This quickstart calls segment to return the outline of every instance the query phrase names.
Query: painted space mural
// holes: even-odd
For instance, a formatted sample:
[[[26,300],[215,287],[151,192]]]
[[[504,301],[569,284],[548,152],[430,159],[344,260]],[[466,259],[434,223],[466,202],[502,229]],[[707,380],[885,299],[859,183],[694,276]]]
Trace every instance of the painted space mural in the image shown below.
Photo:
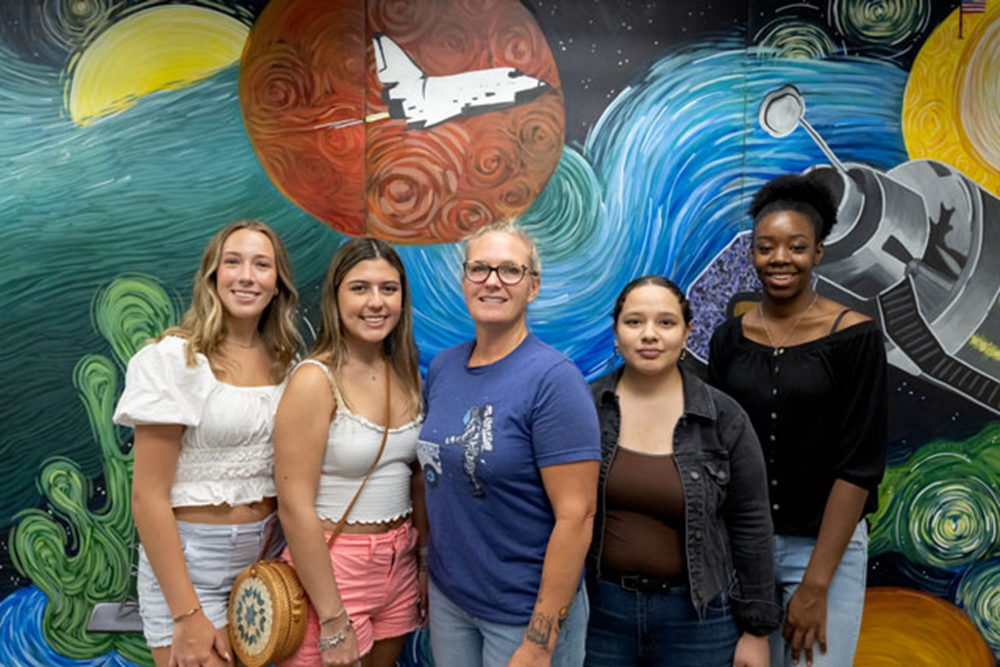
[[[272,223],[290,248],[306,326],[314,326],[321,274],[343,235],[372,234],[398,242],[413,285],[416,330],[423,368],[438,351],[473,335],[460,295],[458,238],[490,221],[517,215],[538,240],[544,268],[542,292],[528,315],[533,332],[571,356],[590,380],[614,367],[609,311],[617,291],[633,276],[660,271],[689,291],[696,316],[690,351],[703,362],[713,326],[753,301],[758,286],[748,259],[746,204],[759,185],[780,172],[818,171],[840,199],[840,221],[828,243],[817,289],[877,319],[885,333],[891,368],[890,464],[871,526],[869,591],[858,661],[862,665],[996,665],[1000,656],[1000,105],[1000,0],[713,0],[328,0],[5,0],[0,5],[0,337],[5,353],[0,359],[0,665],[148,665],[151,657],[134,626],[134,532],[130,518],[131,432],[110,422],[130,355],[182,314],[196,262],[207,239],[226,221],[250,216]],[[405,665],[429,664],[426,634],[418,634],[402,656]]]

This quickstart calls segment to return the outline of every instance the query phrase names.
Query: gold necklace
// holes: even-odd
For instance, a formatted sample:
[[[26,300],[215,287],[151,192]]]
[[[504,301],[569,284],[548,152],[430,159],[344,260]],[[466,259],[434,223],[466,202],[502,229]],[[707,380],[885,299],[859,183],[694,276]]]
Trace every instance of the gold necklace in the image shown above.
[[[256,347],[260,342],[262,340],[259,334],[255,333],[251,343],[245,344],[239,342],[231,338],[227,338],[226,342],[240,348],[247,349],[252,349]]]
[[[811,310],[818,300],[819,296],[818,293],[814,293],[814,297],[807,308],[802,311],[796,318],[792,325],[780,343],[775,343],[762,307],[762,302],[758,302],[758,311],[764,327],[770,345],[773,349],[773,356],[777,356],[783,354],[784,350],[783,346],[791,337],[798,325],[807,313]]]

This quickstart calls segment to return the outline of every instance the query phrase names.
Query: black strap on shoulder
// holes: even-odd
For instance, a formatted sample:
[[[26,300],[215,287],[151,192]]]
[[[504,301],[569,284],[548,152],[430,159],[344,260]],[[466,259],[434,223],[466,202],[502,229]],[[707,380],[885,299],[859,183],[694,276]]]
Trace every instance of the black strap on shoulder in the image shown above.
[[[835,319],[829,333],[832,334],[836,332],[842,320],[847,313],[851,312],[852,309],[846,308],[842,311],[841,311]]]

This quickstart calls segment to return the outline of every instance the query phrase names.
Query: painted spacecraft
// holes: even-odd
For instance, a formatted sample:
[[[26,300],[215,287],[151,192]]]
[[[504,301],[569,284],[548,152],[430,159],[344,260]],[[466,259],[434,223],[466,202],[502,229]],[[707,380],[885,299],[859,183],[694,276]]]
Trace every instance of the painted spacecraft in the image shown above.
[[[992,411],[1000,413],[1000,200],[951,166],[934,160],[910,160],[884,173],[863,164],[842,164],[804,116],[805,103],[797,88],[786,86],[766,94],[759,111],[760,125],[774,137],[783,137],[802,126],[825,153],[831,164],[814,166],[806,171],[816,174],[832,189],[838,201],[838,222],[826,242],[823,262],[816,270],[818,291],[878,320],[885,334],[889,361],[896,367],[958,393]]]
[[[426,129],[454,118],[472,116],[529,102],[549,88],[549,84],[529,76],[514,68],[504,67],[464,72],[445,76],[427,76],[395,41],[382,34],[376,34],[373,39],[377,75],[382,85],[382,99],[389,107],[389,117],[396,119],[406,119],[408,129]]]

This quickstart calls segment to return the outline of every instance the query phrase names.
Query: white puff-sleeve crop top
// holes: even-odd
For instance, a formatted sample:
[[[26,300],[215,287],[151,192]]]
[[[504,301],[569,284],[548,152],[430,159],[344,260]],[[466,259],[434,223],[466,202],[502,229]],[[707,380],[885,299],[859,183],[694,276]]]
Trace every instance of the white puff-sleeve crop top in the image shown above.
[[[353,498],[378,453],[385,428],[351,411],[335,388],[337,405],[336,412],[329,428],[327,445],[323,461],[315,503],[318,517],[335,522],[339,521]],[[410,465],[416,458],[416,444],[420,429],[420,420],[415,420],[402,426],[389,429],[384,452],[348,518],[351,523],[387,522],[409,514],[412,510],[410,484],[412,472]],[[310,359],[299,365],[316,364],[329,374],[326,366],[318,361]]]
[[[216,379],[205,356],[198,353],[195,367],[186,366],[185,357],[186,339],[169,336],[138,351],[128,363],[125,387],[113,417],[116,424],[130,427],[159,424],[179,424],[184,426],[176,472],[170,495],[171,507],[228,504],[233,507],[276,496],[273,478],[273,434],[275,413],[286,384],[246,387],[230,385]]]

